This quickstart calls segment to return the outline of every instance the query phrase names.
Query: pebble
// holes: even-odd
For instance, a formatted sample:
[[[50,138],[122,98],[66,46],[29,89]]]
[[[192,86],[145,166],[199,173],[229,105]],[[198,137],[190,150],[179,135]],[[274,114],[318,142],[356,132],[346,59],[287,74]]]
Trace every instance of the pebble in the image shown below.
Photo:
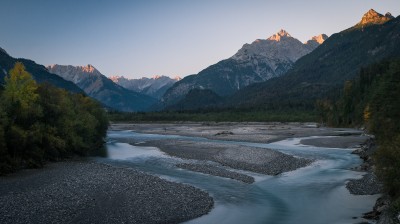
[[[213,207],[214,201],[206,192],[188,185],[166,181],[160,178],[131,169],[113,167],[108,165],[91,162],[61,162],[52,164],[42,170],[28,171],[29,176],[20,172],[10,176],[0,178],[0,223],[4,224],[33,223],[179,223],[207,214]]]
[[[353,179],[348,182],[347,182],[346,186],[350,193],[356,195],[371,195],[378,194],[383,192],[383,184],[378,181],[376,176],[372,173],[367,173],[360,179]]]

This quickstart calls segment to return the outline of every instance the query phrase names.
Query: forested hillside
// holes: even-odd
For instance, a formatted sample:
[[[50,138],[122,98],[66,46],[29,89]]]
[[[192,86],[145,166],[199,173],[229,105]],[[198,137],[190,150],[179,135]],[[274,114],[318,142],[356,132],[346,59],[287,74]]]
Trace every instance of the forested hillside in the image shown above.
[[[0,49],[0,85],[4,85],[4,79],[8,71],[13,68],[16,62],[22,62],[24,65],[26,70],[31,74],[33,78],[36,82],[41,83],[47,82],[59,88],[67,90],[71,92],[80,93],[84,93],[81,89],[73,83],[69,81],[67,81],[60,77],[50,73],[44,66],[37,64],[34,61],[20,58],[18,59],[12,57],[5,51]]]
[[[5,85],[0,90],[0,174],[8,173],[20,168],[29,167],[42,167],[46,161],[57,160],[74,155],[87,155],[102,148],[108,125],[108,121],[103,108],[95,101],[84,95],[71,93],[55,87],[48,83],[38,84],[26,70],[22,63],[18,62],[5,78]]]
[[[351,81],[347,81],[344,86],[340,99],[335,102],[326,99],[318,101],[318,106],[322,121],[330,125],[341,126],[363,126],[367,128],[369,132],[375,135],[379,146],[374,158],[379,176],[383,181],[386,189],[390,196],[394,198],[392,205],[393,209],[400,211],[400,59],[395,60],[384,61],[365,68],[361,69],[357,78]]]
[[[230,98],[228,106],[233,107],[258,108],[262,108],[270,110],[278,110],[284,108],[314,109],[315,100],[335,94],[336,90],[341,87],[346,80],[353,79],[357,74],[361,67],[378,62],[386,58],[400,57],[400,16],[380,24],[370,24],[364,27],[355,26],[329,37],[324,43],[311,53],[301,58],[295,63],[293,67],[286,75],[253,85],[238,91],[234,96]]]

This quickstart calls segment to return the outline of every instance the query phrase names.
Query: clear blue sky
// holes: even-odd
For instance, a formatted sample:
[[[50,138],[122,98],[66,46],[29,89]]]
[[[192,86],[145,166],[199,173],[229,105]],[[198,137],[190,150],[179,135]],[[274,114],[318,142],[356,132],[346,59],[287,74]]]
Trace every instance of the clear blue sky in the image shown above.
[[[11,56],[29,58],[40,64],[62,64],[81,65],[92,64],[105,75],[123,75],[130,78],[147,77],[155,75],[184,76],[197,73],[208,66],[233,55],[244,44],[259,38],[267,38],[282,28],[303,42],[315,35],[322,33],[330,35],[345,29],[357,23],[365,12],[372,8],[381,13],[391,12],[395,16],[400,15],[400,0],[394,0],[239,0],[109,0],[1,0],[0,17],[0,47],[4,48]]]

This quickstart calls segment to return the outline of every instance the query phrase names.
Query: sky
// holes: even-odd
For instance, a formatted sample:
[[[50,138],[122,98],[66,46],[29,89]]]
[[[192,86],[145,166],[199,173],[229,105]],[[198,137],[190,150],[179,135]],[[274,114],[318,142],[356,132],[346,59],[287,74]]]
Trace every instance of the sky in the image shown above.
[[[304,42],[316,35],[323,33],[330,35],[351,27],[361,20],[362,15],[372,8],[382,14],[390,11],[396,18],[400,13],[400,0],[243,0],[69,0],[1,0],[0,15],[0,47],[7,51],[13,57],[30,59],[40,64],[84,65],[91,64],[106,76],[118,75],[132,78],[151,77],[155,75],[180,76],[195,74],[209,66],[232,56],[246,43],[250,43],[257,39],[265,39],[282,29],[286,30],[290,35]]]

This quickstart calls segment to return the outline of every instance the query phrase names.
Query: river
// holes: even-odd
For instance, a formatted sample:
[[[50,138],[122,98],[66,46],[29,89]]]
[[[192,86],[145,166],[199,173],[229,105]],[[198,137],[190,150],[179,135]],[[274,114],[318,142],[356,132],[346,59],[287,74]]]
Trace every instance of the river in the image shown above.
[[[370,211],[379,195],[356,196],[349,193],[345,186],[347,180],[360,178],[365,173],[349,170],[362,162],[357,155],[351,154],[352,149],[312,147],[300,144],[301,138],[291,138],[281,141],[268,144],[257,143],[213,140],[197,137],[188,137],[173,135],[145,134],[124,130],[126,131],[108,131],[107,153],[107,158],[99,158],[98,161],[118,166],[131,167],[173,181],[188,184],[202,189],[210,194],[215,199],[215,206],[209,214],[187,222],[189,224],[205,223],[238,224],[244,223],[248,224],[269,223],[277,224],[284,223],[306,223],[310,224],[331,223],[358,223],[366,221],[359,217],[364,213]],[[174,165],[187,161],[183,159],[168,156],[155,147],[148,147],[131,145],[118,140],[130,138],[138,142],[163,139],[179,139],[191,141],[203,141],[216,142],[224,144],[235,144],[272,149],[296,156],[308,158],[315,160],[311,165],[300,169],[275,176],[271,176],[242,171],[238,171],[254,177],[256,181],[251,185],[234,180],[202,174],[178,168]]]

